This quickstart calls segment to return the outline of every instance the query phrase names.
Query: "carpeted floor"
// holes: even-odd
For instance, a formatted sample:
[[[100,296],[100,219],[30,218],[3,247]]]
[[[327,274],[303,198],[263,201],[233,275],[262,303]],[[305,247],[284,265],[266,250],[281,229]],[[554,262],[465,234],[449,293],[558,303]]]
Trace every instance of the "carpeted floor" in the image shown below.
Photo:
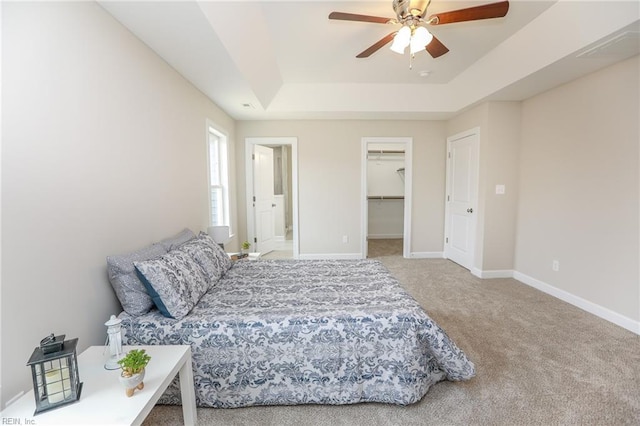
[[[378,251],[369,246],[370,257],[377,256],[476,365],[477,377],[467,382],[441,382],[432,387],[420,402],[406,407],[378,404],[360,404],[345,406],[316,406],[254,407],[238,409],[198,409],[199,425],[543,425],[640,425],[640,337],[619,327],[511,279],[479,279],[450,261],[438,259],[404,259],[398,255],[383,255],[388,246]],[[182,423],[181,406],[156,406],[144,425],[174,425]]]

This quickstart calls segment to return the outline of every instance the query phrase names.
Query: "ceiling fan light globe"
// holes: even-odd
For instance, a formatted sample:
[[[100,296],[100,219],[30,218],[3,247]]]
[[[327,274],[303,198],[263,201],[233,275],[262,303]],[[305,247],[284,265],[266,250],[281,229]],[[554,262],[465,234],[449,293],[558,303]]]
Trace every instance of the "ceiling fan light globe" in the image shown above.
[[[405,46],[402,46],[398,43],[394,41],[390,47],[390,50],[396,53],[400,54],[404,54],[404,52],[406,48]]]
[[[428,44],[433,38],[432,34],[424,27],[417,27],[414,32],[413,37],[413,38],[417,39],[421,43]]]
[[[395,40],[397,40],[405,45],[405,48],[409,44],[411,37],[411,28],[407,26],[403,26],[397,33],[394,39]]]
[[[410,46],[410,53],[413,54],[417,53],[424,49],[425,45],[420,43],[416,38],[412,39]]]
[[[425,46],[429,44],[433,38],[432,34],[430,34],[426,28],[422,27],[416,28],[412,37],[411,36],[410,49],[411,53],[413,54],[425,49]]]
[[[396,53],[403,54],[406,47],[410,44],[411,38],[411,30],[408,26],[404,26],[395,34],[393,42],[390,49]]]

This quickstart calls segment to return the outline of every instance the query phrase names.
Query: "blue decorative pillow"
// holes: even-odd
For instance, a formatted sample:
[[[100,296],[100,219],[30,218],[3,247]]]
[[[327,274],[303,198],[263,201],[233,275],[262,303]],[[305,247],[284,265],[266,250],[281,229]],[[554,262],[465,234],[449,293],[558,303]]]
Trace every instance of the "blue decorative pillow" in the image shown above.
[[[206,292],[209,286],[209,282],[200,266],[188,253],[180,249],[176,249],[158,258],[134,263],[142,282],[151,296],[153,301],[164,316],[180,320],[189,313]]]
[[[151,299],[153,303],[163,316],[173,318],[173,317],[164,304],[159,294],[155,290],[151,284],[143,274],[137,266],[135,269],[137,275],[139,279],[146,289],[147,293]]]

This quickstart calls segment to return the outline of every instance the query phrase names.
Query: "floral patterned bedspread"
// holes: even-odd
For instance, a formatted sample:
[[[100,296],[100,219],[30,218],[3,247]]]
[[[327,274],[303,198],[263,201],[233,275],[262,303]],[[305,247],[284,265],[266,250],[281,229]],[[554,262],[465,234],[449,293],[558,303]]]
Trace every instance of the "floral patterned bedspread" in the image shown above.
[[[188,344],[192,347],[196,399],[199,406],[226,408],[256,405],[325,404],[348,404],[362,402],[380,402],[404,405],[418,402],[432,385],[442,380],[467,380],[475,375],[474,365],[446,334],[399,284],[378,260],[242,260],[235,263],[222,279],[204,295],[194,309],[182,320],[166,319],[157,310],[135,317],[122,313],[126,344]],[[161,399],[161,403],[179,403],[180,395],[176,380]]]

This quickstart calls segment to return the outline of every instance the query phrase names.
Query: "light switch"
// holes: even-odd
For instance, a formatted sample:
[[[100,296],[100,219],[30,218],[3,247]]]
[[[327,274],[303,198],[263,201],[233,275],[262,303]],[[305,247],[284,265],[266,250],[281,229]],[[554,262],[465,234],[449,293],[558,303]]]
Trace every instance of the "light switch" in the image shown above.
[[[505,185],[501,184],[497,185],[495,190],[496,194],[500,195],[504,195],[505,193]]]

